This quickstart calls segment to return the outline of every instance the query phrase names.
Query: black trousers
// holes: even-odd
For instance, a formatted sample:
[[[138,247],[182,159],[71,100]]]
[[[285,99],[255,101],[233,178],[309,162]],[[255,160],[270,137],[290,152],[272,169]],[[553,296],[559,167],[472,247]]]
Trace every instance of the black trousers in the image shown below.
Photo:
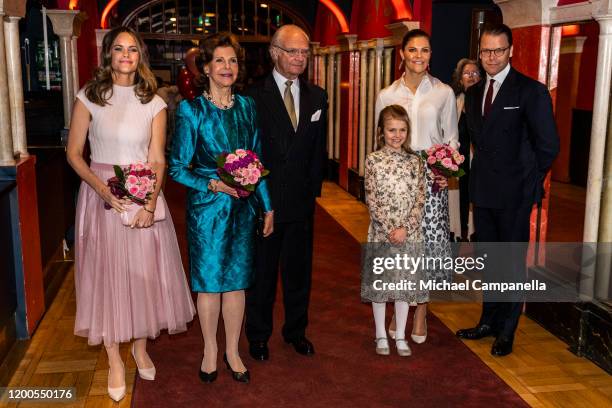
[[[273,309],[276,297],[277,279],[280,270],[285,318],[282,334],[285,340],[290,341],[304,336],[308,321],[308,308],[310,296],[312,268],[313,230],[313,217],[303,221],[284,223],[275,223],[273,234],[266,238],[259,238],[257,244],[257,251],[255,283],[246,293],[246,334],[249,342],[267,342],[273,332]]]
[[[531,205],[517,208],[501,209],[495,209],[479,207],[474,207],[474,215],[475,229],[479,242],[529,242]],[[513,338],[521,314],[523,302],[483,302],[483,308],[479,324],[485,324],[490,326],[501,335]],[[516,263],[514,267],[525,268],[525,261],[526,251],[514,254]],[[514,271],[515,276],[519,275]]]
[[[459,186],[460,208],[460,219],[461,233],[465,232],[468,233],[469,227],[469,207],[470,203],[469,192],[469,164],[464,167],[465,175],[459,178]],[[466,164],[469,160],[469,153],[466,157]]]

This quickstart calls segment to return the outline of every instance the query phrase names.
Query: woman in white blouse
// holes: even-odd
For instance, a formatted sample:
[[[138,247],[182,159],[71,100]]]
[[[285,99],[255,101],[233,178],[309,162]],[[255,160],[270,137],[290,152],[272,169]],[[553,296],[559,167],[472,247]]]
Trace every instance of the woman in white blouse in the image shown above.
[[[432,52],[429,35],[424,31],[416,29],[410,31],[404,36],[400,53],[403,61],[404,75],[379,92],[375,105],[376,117],[385,106],[396,104],[404,107],[410,117],[412,130],[411,149],[416,152],[427,149],[434,144],[448,144],[454,148],[458,148],[458,134],[456,101],[454,93],[450,87],[428,73],[428,67]],[[431,257],[445,256],[449,254],[449,243],[450,239],[447,190],[443,189],[437,193],[432,193],[433,176],[428,177],[427,196],[422,224],[424,241],[428,244],[427,255]],[[416,344],[425,342],[427,335],[426,317],[427,311],[427,303],[420,303],[416,308],[411,338]],[[438,281],[449,279],[451,271],[439,270],[428,270],[428,279],[434,279]],[[438,184],[446,188],[447,181],[443,176],[436,176]],[[390,330],[390,336],[394,338],[394,322]]]

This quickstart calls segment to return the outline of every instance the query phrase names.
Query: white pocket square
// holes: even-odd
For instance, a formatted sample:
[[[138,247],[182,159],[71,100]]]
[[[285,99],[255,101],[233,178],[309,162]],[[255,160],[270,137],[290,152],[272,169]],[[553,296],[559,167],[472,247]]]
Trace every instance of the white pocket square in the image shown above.
[[[521,107],[519,106],[507,106],[502,109],[507,110],[513,110],[518,109]]]
[[[311,117],[311,122],[315,122],[319,120],[321,115],[321,109],[318,109]]]

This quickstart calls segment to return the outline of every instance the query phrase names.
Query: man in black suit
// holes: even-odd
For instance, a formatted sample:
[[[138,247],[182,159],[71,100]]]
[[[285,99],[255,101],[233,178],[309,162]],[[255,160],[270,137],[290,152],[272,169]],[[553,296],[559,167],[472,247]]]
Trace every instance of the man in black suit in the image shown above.
[[[483,67],[487,74],[485,80],[467,90],[465,106],[468,129],[475,148],[470,177],[470,197],[474,206],[474,219],[478,242],[529,242],[530,215],[533,204],[540,202],[543,196],[543,185],[544,179],[559,151],[559,140],[556,129],[549,92],[544,85],[514,70],[509,63],[513,51],[511,30],[503,24],[484,27],[480,40],[480,56]],[[510,301],[506,302],[484,302],[480,321],[476,327],[457,331],[457,336],[466,339],[478,339],[488,336],[496,337],[490,354],[501,356],[511,353],[514,335],[522,309],[522,302]],[[514,274],[521,269],[524,276],[525,264],[524,259],[525,251],[521,251],[521,255],[515,259]]]
[[[255,99],[259,119],[262,143],[263,164],[271,171],[268,177],[275,220],[274,233],[266,238],[259,238],[255,284],[247,291],[246,310],[246,332],[250,345],[249,349],[251,356],[257,360],[267,360],[269,356],[267,343],[273,329],[273,312],[279,268],[282,282],[285,319],[282,334],[286,342],[292,344],[297,352],[304,355],[314,355],[314,347],[305,335],[308,319],[308,307],[310,294],[313,239],[313,219],[316,197],[320,196],[326,158],[327,96],[324,90],[299,77],[305,70],[310,52],[308,35],[296,25],[286,25],[277,30],[271,41],[270,54],[275,66],[273,72],[262,82],[250,88],[247,93]]]

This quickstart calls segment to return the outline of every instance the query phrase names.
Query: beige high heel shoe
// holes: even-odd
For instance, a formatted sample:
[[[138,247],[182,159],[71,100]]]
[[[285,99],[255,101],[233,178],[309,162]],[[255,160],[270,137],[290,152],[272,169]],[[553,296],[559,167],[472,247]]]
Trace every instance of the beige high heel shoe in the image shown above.
[[[110,386],[107,386],[107,391],[109,396],[113,401],[118,402],[122,400],[125,396],[126,395],[126,391],[125,378],[123,386],[111,388]],[[108,373],[108,378],[110,378],[110,367]],[[125,367],[123,367],[124,371],[124,377],[125,375]]]
[[[151,381],[155,380],[156,370],[155,365],[151,368],[140,368],[136,359],[135,355],[134,342],[133,344],[132,342],[131,353],[137,366],[139,375],[143,380],[147,380]]]
[[[425,317],[425,334],[423,335],[415,335],[414,332],[414,317],[413,320],[413,331],[411,334],[411,338],[414,343],[421,344],[425,342],[427,338],[427,317]]]

